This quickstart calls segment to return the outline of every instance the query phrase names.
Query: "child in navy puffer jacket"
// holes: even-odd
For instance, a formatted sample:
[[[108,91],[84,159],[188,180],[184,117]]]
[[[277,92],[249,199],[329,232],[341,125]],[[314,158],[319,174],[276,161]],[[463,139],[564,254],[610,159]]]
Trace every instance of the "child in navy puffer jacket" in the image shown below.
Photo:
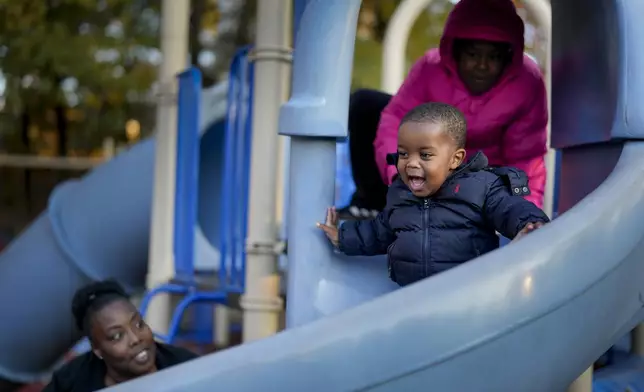
[[[328,210],[325,224],[318,224],[333,244],[346,255],[367,255],[388,254],[390,278],[402,286],[410,284],[468,261],[499,247],[497,231],[509,238],[516,238],[540,227],[549,221],[544,212],[523,197],[530,193],[526,173],[514,168],[489,168],[487,158],[479,152],[465,164],[466,123],[464,116],[455,107],[440,103],[428,103],[415,107],[402,119],[398,135],[398,152],[389,156],[390,164],[396,164],[399,175],[388,190],[386,208],[373,220],[347,221],[338,228],[338,219],[334,208]]]

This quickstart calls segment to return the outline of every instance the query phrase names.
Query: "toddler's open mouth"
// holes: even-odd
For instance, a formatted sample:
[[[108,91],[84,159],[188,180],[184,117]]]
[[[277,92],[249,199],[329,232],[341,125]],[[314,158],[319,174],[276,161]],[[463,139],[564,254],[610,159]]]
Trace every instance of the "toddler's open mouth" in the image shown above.
[[[408,176],[408,180],[410,189],[414,192],[421,191],[423,188],[425,184],[425,179],[424,177],[416,176]]]

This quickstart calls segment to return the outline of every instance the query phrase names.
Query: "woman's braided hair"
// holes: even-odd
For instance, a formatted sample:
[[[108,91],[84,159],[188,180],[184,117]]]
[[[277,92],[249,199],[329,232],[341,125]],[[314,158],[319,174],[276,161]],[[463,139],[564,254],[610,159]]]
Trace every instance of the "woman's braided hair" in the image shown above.
[[[72,301],[72,313],[74,317],[77,328],[85,334],[88,335],[90,328],[89,322],[92,315],[100,310],[108,304],[116,300],[129,300],[129,297],[121,285],[117,282],[113,280],[106,280],[91,283],[77,290]]]

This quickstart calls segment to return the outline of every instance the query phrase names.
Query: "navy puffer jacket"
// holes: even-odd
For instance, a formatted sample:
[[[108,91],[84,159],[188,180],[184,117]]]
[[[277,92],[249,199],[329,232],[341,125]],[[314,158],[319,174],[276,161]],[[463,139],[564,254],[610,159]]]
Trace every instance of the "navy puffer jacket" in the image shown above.
[[[487,158],[479,152],[471,160],[454,171],[439,190],[432,196],[425,198],[417,198],[400,179],[395,180],[388,191],[386,208],[374,220],[349,221],[342,224],[339,233],[339,250],[348,255],[367,255],[388,254],[390,278],[402,286],[410,284],[478,257],[499,247],[499,238],[496,231],[509,238],[514,238],[527,223],[548,222],[548,218],[543,211],[522,197],[529,193],[527,176],[522,171],[512,168],[489,168]]]

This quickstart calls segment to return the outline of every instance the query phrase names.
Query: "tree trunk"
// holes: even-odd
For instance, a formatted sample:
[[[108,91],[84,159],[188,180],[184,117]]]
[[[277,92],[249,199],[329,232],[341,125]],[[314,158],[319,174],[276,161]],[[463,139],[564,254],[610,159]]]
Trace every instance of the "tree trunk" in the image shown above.
[[[199,62],[199,56],[203,50],[203,46],[200,41],[201,26],[202,17],[206,9],[206,2],[211,0],[192,0],[192,5],[189,30],[189,45],[191,62],[192,66],[199,68],[202,72],[202,83],[203,87],[208,87],[214,84],[216,81],[210,73],[202,68]]]
[[[205,0],[192,0],[191,5],[191,10],[189,32],[189,44],[191,63],[194,66],[198,66],[199,62],[198,60],[202,47],[199,38],[201,30],[201,18],[205,8]]]
[[[58,156],[62,157],[66,157],[68,153],[68,123],[66,115],[66,107],[62,104],[58,103],[54,108],[56,127],[58,138]]]
[[[226,74],[229,69],[231,59],[239,48],[252,43],[254,34],[254,23],[256,15],[256,0],[219,0],[220,17],[218,35],[213,49],[217,56],[217,60],[215,65],[213,74],[218,78]]]
[[[31,126],[31,117],[28,112],[28,108],[24,108],[20,118],[21,118],[20,125],[21,140],[26,154],[31,154],[31,146],[29,134],[29,130]],[[24,197],[27,213],[31,214],[33,204],[32,193],[32,171],[28,168],[24,168]]]

